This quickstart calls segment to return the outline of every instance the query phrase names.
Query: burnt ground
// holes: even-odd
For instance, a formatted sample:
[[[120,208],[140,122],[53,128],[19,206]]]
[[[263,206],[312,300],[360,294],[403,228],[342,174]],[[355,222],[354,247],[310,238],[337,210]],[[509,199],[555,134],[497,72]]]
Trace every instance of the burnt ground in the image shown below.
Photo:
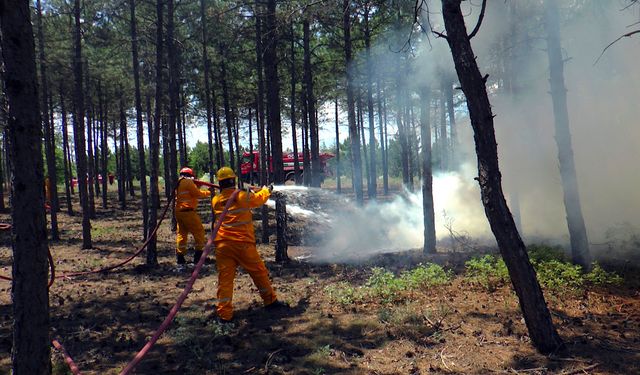
[[[270,313],[261,308],[258,295],[247,274],[240,272],[236,280],[234,299],[236,313],[234,325],[219,325],[206,318],[212,312],[216,289],[215,264],[207,265],[172,325],[138,367],[136,374],[415,374],[440,373],[463,374],[507,373],[538,374],[640,374],[640,298],[636,273],[624,269],[628,281],[622,286],[588,290],[581,293],[546,294],[557,327],[567,347],[551,356],[539,355],[532,347],[513,292],[507,285],[491,292],[471,284],[458,272],[450,284],[408,293],[393,303],[372,300],[342,304],[333,301],[326,287],[345,281],[359,286],[367,279],[373,266],[381,266],[398,272],[420,262],[431,261],[459,271],[469,254],[442,253],[427,257],[417,250],[378,256],[359,266],[344,264],[313,264],[295,260],[285,265],[274,263],[273,243],[259,246],[280,297],[292,305],[289,311]],[[152,270],[145,270],[143,257],[109,273],[56,281],[50,290],[51,336],[60,340],[85,374],[117,374],[145,343],[162,321],[180,294],[190,274],[174,274],[173,235],[165,222],[159,233],[159,266]],[[134,204],[126,212],[113,208],[98,211],[98,219],[93,221],[94,249],[80,250],[80,216],[59,215],[63,241],[50,245],[58,272],[92,269],[112,264],[130,255],[141,239],[139,207]],[[10,283],[2,282],[0,288],[0,374],[10,373],[11,319]],[[10,275],[10,236],[0,232],[0,274]],[[68,373],[60,354],[53,352],[54,374]],[[290,246],[290,255],[313,253],[313,246]],[[1,214],[0,222],[9,222],[8,214]],[[112,194],[111,207],[118,207]]]

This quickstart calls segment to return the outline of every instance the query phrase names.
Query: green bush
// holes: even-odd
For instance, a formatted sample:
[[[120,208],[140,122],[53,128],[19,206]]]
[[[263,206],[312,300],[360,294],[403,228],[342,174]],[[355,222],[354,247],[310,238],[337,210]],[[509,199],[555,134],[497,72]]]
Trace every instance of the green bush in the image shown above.
[[[553,292],[559,292],[568,289],[579,290],[584,283],[584,279],[581,266],[572,264],[567,262],[563,262],[556,260],[549,260],[533,264],[536,271],[538,280],[541,286]]]
[[[589,283],[595,286],[618,285],[622,284],[623,278],[618,275],[614,272],[608,272],[601,267],[597,262],[593,262],[591,271],[585,275],[585,280]]]
[[[402,292],[433,286],[447,284],[451,279],[452,275],[451,271],[445,271],[441,266],[430,263],[418,265],[416,268],[404,272],[398,277],[391,272],[379,267],[375,267],[371,269],[372,273],[368,279],[364,286],[356,287],[347,282],[340,282],[326,287],[324,292],[328,293],[330,299],[343,305],[348,305],[362,300],[366,297],[374,300],[378,302],[388,303],[402,298]]]
[[[452,271],[446,271],[439,265],[431,263],[419,264],[419,266],[412,270],[403,272],[401,278],[406,285],[407,289],[414,289],[447,284],[452,279]]]
[[[504,285],[509,279],[508,271],[503,260],[492,255],[487,255],[480,257],[475,257],[466,262],[465,261],[466,274],[467,278],[474,284],[478,284],[489,290],[494,290],[499,286]]]
[[[535,244],[527,246],[527,250],[530,259],[533,264],[537,263],[551,261],[556,260],[554,261],[566,262],[567,260],[561,247]]]
[[[585,273],[581,266],[573,264],[566,260],[561,248],[542,245],[531,245],[528,249],[531,262],[536,272],[539,283],[545,290],[555,293],[566,291],[580,291],[587,284],[596,286],[617,285],[622,283],[623,279],[615,273],[605,271],[598,263],[594,263],[591,272]],[[465,263],[466,267],[466,277],[473,283],[478,284],[491,291],[509,281],[509,275],[505,264],[503,260],[492,255],[486,255],[481,257],[475,257]]]

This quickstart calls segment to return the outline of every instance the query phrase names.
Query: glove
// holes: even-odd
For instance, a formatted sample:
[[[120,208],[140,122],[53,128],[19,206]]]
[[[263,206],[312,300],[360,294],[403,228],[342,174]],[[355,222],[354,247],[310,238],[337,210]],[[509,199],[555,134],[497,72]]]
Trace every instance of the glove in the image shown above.
[[[268,189],[270,193],[272,192],[274,188],[273,184],[270,184],[268,187]]]

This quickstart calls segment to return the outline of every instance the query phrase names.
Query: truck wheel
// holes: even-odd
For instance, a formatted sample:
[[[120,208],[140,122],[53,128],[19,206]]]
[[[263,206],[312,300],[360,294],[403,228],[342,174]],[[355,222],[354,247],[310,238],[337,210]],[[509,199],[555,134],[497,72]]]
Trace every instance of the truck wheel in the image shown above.
[[[289,172],[286,174],[285,181],[295,181],[295,172]]]

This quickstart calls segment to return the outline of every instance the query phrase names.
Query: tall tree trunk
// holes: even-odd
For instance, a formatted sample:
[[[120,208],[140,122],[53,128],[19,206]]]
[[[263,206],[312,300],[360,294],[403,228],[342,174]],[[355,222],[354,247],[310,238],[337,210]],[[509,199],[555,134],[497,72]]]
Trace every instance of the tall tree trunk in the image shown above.
[[[87,157],[88,181],[89,203],[90,215],[91,219],[96,219],[95,206],[95,192],[93,183],[96,175],[94,167],[93,150],[92,117],[92,110],[90,109],[92,105],[90,96],[88,94],[89,90],[87,86],[85,97],[88,99],[87,110],[87,151],[88,155]],[[87,82],[89,79],[87,73]]]
[[[128,134],[128,123],[125,121],[123,129],[123,134],[125,150],[125,158],[126,174],[127,184],[129,191],[129,195],[134,198],[135,192],[133,182],[133,173],[131,161],[129,141]]]
[[[276,0],[267,0],[266,30],[266,35],[270,38],[264,51],[265,75],[267,89],[268,121],[268,126],[271,138],[271,151],[273,170],[273,182],[277,184],[284,184],[284,170],[282,150],[281,120],[280,105],[279,82],[277,62],[277,48],[279,40],[276,12]]]
[[[298,146],[296,130],[296,110],[295,106],[296,100],[296,82],[297,84],[296,76],[295,53],[295,45],[296,37],[293,19],[291,25],[291,75],[291,94],[290,98],[291,104],[291,120],[292,136],[294,160],[294,181],[296,185],[301,184],[300,165],[298,154]]]
[[[350,0],[343,0],[343,20],[345,63],[347,74],[346,88],[348,113],[349,131],[351,150],[351,159],[353,175],[353,187],[358,204],[363,204],[363,197],[362,166],[360,151],[360,145],[355,113],[354,89],[353,87],[354,77],[353,70],[351,66],[352,60],[351,22]]]
[[[61,122],[63,138],[62,142],[63,144],[63,163],[65,175],[64,174],[65,182],[65,192],[66,198],[67,212],[69,216],[73,216],[74,214],[71,198],[72,192],[71,186],[71,181],[72,175],[69,173],[71,168],[70,163],[68,145],[68,131],[67,116],[62,86],[61,86],[59,90],[60,103],[61,109]]]
[[[37,78],[33,34],[30,18],[29,2],[1,0],[0,5],[0,27],[2,59],[6,68],[4,80],[9,109],[7,128],[8,152],[11,163],[12,244],[13,256],[12,273],[13,279],[11,288],[13,320],[12,355],[12,373],[42,375],[51,373],[49,333],[49,310],[47,280],[48,273],[46,221],[44,207],[44,182],[41,141],[42,137],[42,124],[38,107]]]
[[[383,98],[383,124],[384,135],[381,141],[384,150],[383,155],[383,186],[385,195],[389,195],[389,182],[388,159],[388,138],[387,117],[387,113],[386,94]]]
[[[547,33],[547,48],[549,64],[551,92],[555,122],[556,141],[558,149],[559,166],[563,189],[563,194],[571,245],[572,257],[574,262],[590,269],[591,259],[587,234],[579,197],[578,184],[573,153],[571,135],[569,127],[569,118],[567,106],[567,90],[564,84],[564,64],[561,47],[557,5],[554,1],[545,0],[545,17]]]
[[[179,85],[178,88],[178,104],[176,109],[177,113],[176,119],[177,133],[177,143],[179,147],[179,151],[178,153],[180,166],[185,166],[188,164],[187,160],[187,152],[185,132],[185,125],[183,117],[183,104],[181,98],[180,92],[181,90]]]
[[[377,96],[376,94],[377,103],[379,130],[380,143],[383,178],[383,189],[384,195],[388,195],[388,176],[385,153],[386,155],[386,149],[384,140],[384,136],[383,115],[381,94],[380,85],[380,79],[378,78],[376,84]]]
[[[311,148],[311,186],[316,187],[320,187],[322,178],[322,167],[320,163],[319,152],[318,125],[315,116],[315,96],[313,86],[310,40],[311,36],[309,21],[306,17],[303,21],[303,37],[304,59],[304,77],[306,92],[307,106],[307,110],[309,118],[309,128]]]
[[[39,47],[40,79],[41,110],[44,130],[45,149],[47,164],[49,191],[51,198],[50,204],[51,234],[51,241],[59,241],[59,234],[57,214],[58,210],[57,201],[57,179],[55,153],[53,146],[53,141],[54,135],[51,131],[51,124],[49,121],[49,111],[53,111],[53,108],[49,108],[47,101],[49,93],[46,69],[46,60],[44,46],[44,35],[42,23],[42,12],[41,1],[37,0],[36,4],[37,10],[38,43]]]
[[[227,129],[228,144],[229,156],[229,165],[231,168],[235,168],[235,155],[234,148],[233,125],[233,118],[230,106],[229,90],[228,88],[226,67],[224,53],[225,47],[220,44],[220,49],[221,61],[220,65],[221,73],[221,81],[223,93],[223,103],[225,115],[225,121]]]
[[[1,46],[0,49],[0,129],[7,129],[8,113],[7,114],[8,108],[6,102],[4,86],[4,68],[2,60]],[[5,141],[5,136],[0,143],[0,212],[4,212],[6,210],[5,201],[5,195],[4,191],[5,187],[5,181],[7,181],[5,174],[7,170],[4,164],[6,161],[6,154],[5,156],[6,147],[4,147]],[[3,136],[5,132],[2,133]]]
[[[478,180],[480,187],[481,197],[490,226],[508,270],[515,291],[519,299],[520,305],[533,344],[540,352],[547,353],[555,351],[562,345],[562,341],[556,331],[533,268],[529,260],[524,244],[519,235],[503,194],[501,183],[501,175],[498,164],[498,155],[492,114],[484,80],[478,68],[466,29],[464,18],[460,6],[461,0],[442,0],[444,21],[447,34],[447,41],[452,52],[453,58],[462,89],[467,99],[467,105],[474,134],[478,164]]]
[[[207,121],[208,156],[208,171],[211,183],[215,174],[213,152],[213,132],[212,109],[209,75],[210,75],[210,64],[207,47],[208,43],[207,24],[207,20],[205,8],[205,0],[200,0],[200,10],[202,33],[202,46],[203,64],[205,95],[205,102]]]
[[[121,97],[119,106],[120,110],[120,150],[118,158],[120,160],[119,165],[119,180],[122,180],[119,184],[121,187],[120,191],[121,197],[120,201],[122,210],[127,210],[127,204],[126,192],[127,182],[126,163],[125,150],[126,146],[125,139],[126,119],[126,115],[124,109],[124,102],[121,94],[120,97]],[[115,138],[115,127],[114,129],[114,140]],[[117,147],[116,152],[117,154]]]
[[[408,149],[406,131],[408,119],[405,112],[405,108],[403,88],[403,84],[399,75],[397,78],[397,102],[396,120],[398,131],[399,142],[401,150],[400,151],[403,182],[404,187],[409,185],[409,172]]]
[[[177,51],[175,37],[175,25],[174,21],[175,15],[175,4],[174,0],[167,0],[167,36],[166,40],[169,71],[169,94],[168,129],[169,163],[169,175],[165,177],[168,187],[168,195],[171,194],[178,180],[178,166],[176,142],[176,122],[179,115],[178,110],[178,98],[179,70],[177,58]],[[176,227],[175,222],[175,215],[172,215],[172,229]],[[175,210],[175,204],[172,208],[172,212]]]
[[[214,138],[216,157],[216,163],[219,169],[224,165],[224,156],[222,142],[220,124],[220,119],[219,112],[217,106],[217,96],[214,87],[211,87],[211,105],[213,117]]]
[[[335,115],[334,113],[335,118],[336,150],[336,173],[337,193],[340,194],[342,193],[341,180],[340,149],[339,123],[339,113],[338,102],[338,98],[336,95],[335,102]]]
[[[422,157],[422,190],[423,212],[423,218],[424,230],[423,235],[424,239],[423,250],[424,254],[435,253],[436,249],[436,239],[432,176],[431,134],[430,114],[431,100],[431,89],[428,87],[422,87],[420,94],[420,99],[422,103],[420,120]]]
[[[140,64],[138,56],[138,43],[137,26],[135,10],[135,0],[129,0],[130,6],[131,32],[132,54],[132,61],[135,90],[135,103],[137,134],[137,141],[139,169],[139,173],[138,177],[140,181],[141,198],[143,222],[143,238],[146,239],[148,230],[148,203],[146,177],[147,173],[146,166],[144,146],[144,127],[142,115],[142,110],[139,66]]]
[[[377,180],[376,151],[375,128],[374,114],[373,95],[373,67],[371,55],[369,18],[370,12],[370,2],[366,1],[365,5],[364,20],[364,31],[366,54],[367,95],[368,122],[369,126],[369,174],[368,195],[369,199],[375,199],[377,195]]]
[[[369,166],[367,150],[366,139],[366,134],[365,132],[363,114],[362,91],[358,87],[358,93],[356,117],[357,117],[358,129],[362,146],[362,154],[364,161],[364,170],[366,173],[365,177],[367,181],[367,190],[369,191],[370,187],[369,170]]]
[[[304,186],[311,186],[311,165],[309,143],[309,132],[307,102],[306,95],[306,91],[304,87],[303,87],[302,94],[302,99],[301,101],[303,106],[302,115],[303,124],[302,125],[302,138],[303,160],[303,182]],[[303,81],[303,86],[306,85]]]
[[[98,86],[99,112],[100,120],[100,131],[101,153],[100,157],[102,174],[102,207],[106,210],[108,205],[107,196],[107,186],[109,175],[107,163],[107,153],[108,147],[107,143],[108,121],[107,110],[104,105],[104,100],[101,83],[99,81]]]
[[[453,80],[449,75],[447,77],[446,83],[443,88],[445,92],[445,96],[446,100],[449,123],[449,152],[448,157],[450,170],[457,167],[456,162],[457,131],[455,116],[454,100],[453,95]]]
[[[148,131],[149,135],[150,169],[150,195],[149,230],[148,239],[157,224],[160,201],[160,195],[158,183],[159,179],[159,141],[162,111],[163,85],[162,79],[163,75],[162,69],[163,65],[163,0],[156,0],[156,13],[157,17],[156,28],[156,74],[155,105],[154,124],[149,120],[149,127]],[[157,265],[157,237],[153,236],[150,240],[147,250],[146,262],[147,266],[153,267]],[[150,107],[150,100],[148,97],[147,102],[148,109]]]
[[[439,151],[440,167],[442,171],[446,171],[450,170],[448,158],[449,142],[447,132],[447,98],[445,90],[445,86],[449,83],[444,78],[444,74],[441,74],[440,91],[440,117],[439,142]]]
[[[259,0],[255,0],[254,4],[254,8],[256,27],[256,59],[257,83],[257,100],[258,124],[259,137],[258,137],[260,157],[260,184],[264,186],[267,182],[267,158],[265,140],[265,127],[264,90],[263,67],[262,17],[261,8]],[[262,222],[263,243],[265,243],[266,234],[267,216],[266,218],[266,208],[263,209]]]
[[[85,142],[84,129],[84,110],[83,79],[82,56],[82,48],[81,39],[82,35],[80,19],[80,0],[74,0],[74,13],[75,19],[74,42],[74,52],[73,67],[75,83],[75,88],[74,92],[75,96],[74,129],[74,139],[76,158],[76,165],[78,180],[78,186],[82,210],[82,237],[83,241],[82,248],[87,249],[93,248],[92,247],[89,200],[87,185],[87,166]]]

